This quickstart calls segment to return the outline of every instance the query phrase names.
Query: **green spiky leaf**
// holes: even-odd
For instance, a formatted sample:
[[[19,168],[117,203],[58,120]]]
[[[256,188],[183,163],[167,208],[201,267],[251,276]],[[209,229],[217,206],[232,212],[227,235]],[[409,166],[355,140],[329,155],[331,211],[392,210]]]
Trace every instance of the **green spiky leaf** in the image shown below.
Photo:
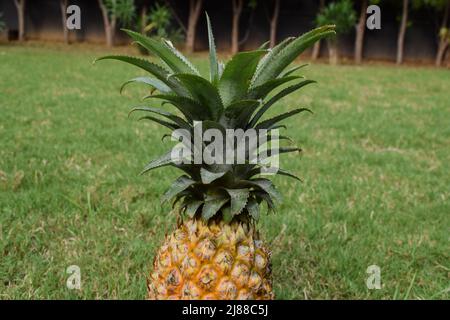
[[[158,41],[154,39],[148,37],[132,30],[122,29],[125,32],[135,41],[140,45],[151,53],[158,57],[167,64],[168,67],[175,73],[193,73],[198,75],[199,73],[193,65],[178,51],[172,46],[167,43]]]
[[[129,30],[125,30],[136,42],[161,59],[164,65],[163,67],[143,59],[124,56],[107,56],[99,59],[113,59],[128,63],[147,71],[150,75],[131,79],[122,86],[121,90],[131,83],[142,83],[150,86],[150,94],[144,99],[159,99],[160,107],[146,106],[135,107],[131,112],[147,112],[144,118],[153,121],[169,129],[173,137],[174,130],[181,128],[179,139],[190,151],[194,146],[194,152],[210,151],[208,140],[200,145],[192,145],[192,133],[198,131],[197,121],[201,121],[201,135],[209,129],[216,129],[226,135],[227,129],[271,129],[285,128],[281,121],[309,109],[301,108],[277,115],[271,119],[261,120],[268,110],[284,97],[313,82],[308,80],[286,87],[287,82],[302,78],[293,74],[303,66],[286,67],[308,46],[320,39],[334,32],[334,26],[327,26],[316,29],[297,38],[288,38],[272,49],[264,50],[264,46],[257,51],[237,53],[226,65],[218,61],[210,20],[207,15],[208,37],[210,48],[209,58],[210,70],[209,80],[202,77],[193,64],[186,59],[168,40],[149,38]],[[183,171],[184,175],[178,178],[164,195],[163,202],[173,198],[175,204],[190,218],[194,218],[198,212],[205,221],[215,216],[230,223],[237,214],[245,220],[249,218],[256,220],[260,217],[260,203],[266,202],[270,211],[275,209],[275,200],[279,200],[280,196],[271,180],[257,176],[267,172],[269,157],[279,154],[301,150],[294,146],[274,148],[273,141],[291,140],[287,137],[270,132],[267,138],[267,143],[259,146],[259,162],[248,162],[241,164],[193,164],[191,151],[186,154],[180,149],[172,150],[147,164],[142,173],[161,167],[172,166]],[[300,179],[294,175],[282,169],[278,169],[275,173],[284,176]],[[173,105],[182,115],[178,115],[165,108],[169,104]],[[266,99],[275,90],[279,92]]]
[[[312,113],[311,109],[305,108],[299,108],[279,115],[261,122],[255,127],[258,129],[274,129],[273,126],[277,123],[285,119],[305,111]]]
[[[217,58],[216,50],[213,33],[212,32],[212,28],[208,14],[206,12],[207,26],[208,31],[209,49],[210,71],[210,81],[216,86],[219,80],[219,66]]]
[[[225,195],[221,193],[207,193],[205,197],[205,201],[204,204],[202,211],[202,219],[206,221],[207,221],[212,217],[217,214],[224,204],[229,201],[229,198]]]
[[[256,187],[256,188],[260,189],[268,194],[269,196],[277,201],[281,201],[281,196],[278,192],[273,184],[273,182],[267,179],[263,178],[255,178],[257,179],[246,180],[244,183],[250,186]]]
[[[275,211],[276,209],[275,203],[274,202],[272,198],[267,192],[261,191],[257,191],[253,193],[256,198],[259,202],[264,201],[267,203],[269,211]]]
[[[282,85],[288,82],[301,78],[302,77],[296,76],[288,76],[288,77],[272,79],[258,86],[251,88],[248,94],[251,99],[262,99],[266,97],[270,92]]]
[[[284,175],[282,176],[287,176],[299,181],[303,181],[300,178],[293,174],[283,169],[279,168],[278,167],[275,173],[275,174]],[[261,174],[262,170],[262,169],[260,166],[249,171],[248,176],[248,177],[252,177],[256,175]]]
[[[207,110],[208,110],[211,115],[213,119],[218,119],[223,111],[223,105],[219,94],[217,90],[210,82],[203,78],[199,76],[191,74],[177,74],[173,76],[179,80],[189,92],[194,99]]]
[[[174,158],[172,155],[172,150],[171,150],[159,158],[153,160],[145,166],[143,170],[141,171],[141,175],[151,170],[173,164],[177,161],[182,161],[183,159],[179,157]]]
[[[173,114],[164,110],[157,108],[150,107],[144,106],[137,106],[139,107],[135,107],[130,111],[129,115],[130,114],[137,111],[141,111],[154,113],[163,116],[177,124],[180,128],[184,128],[185,129],[190,130],[191,128],[190,124],[180,117]]]
[[[296,66],[291,68],[287,70],[282,72],[278,77],[280,78],[291,75],[293,73],[298,70],[303,68],[309,66],[309,64],[301,64],[303,65]]]
[[[194,200],[196,201],[191,201],[186,205],[185,209],[185,213],[191,218],[193,218],[195,215],[197,211],[204,202],[201,200]]]
[[[259,219],[259,206],[255,199],[251,198],[250,198],[246,206],[246,208],[250,216],[256,221],[260,220]]]
[[[184,175],[179,177],[173,182],[173,183],[171,187],[165,192],[162,198],[163,203],[171,199],[175,196],[181,192],[185,190],[190,186],[191,186],[196,183],[195,181]]]
[[[259,46],[258,50],[265,50],[269,49],[270,41],[270,40],[265,42]]]
[[[276,173],[276,174],[285,176],[290,177],[301,182],[303,181],[297,176],[291,173],[290,172],[280,168],[279,167]]]
[[[109,55],[97,59],[94,61],[108,60],[116,60],[125,62],[140,68],[148,72],[154,76],[165,84],[178,95],[185,96],[188,94],[187,92],[178,82],[171,78],[169,78],[169,72],[163,68],[157,65],[146,60],[134,57],[125,56],[117,55]]]
[[[180,126],[179,126],[175,123],[167,121],[151,116],[143,116],[138,119],[139,121],[144,120],[150,120],[159,124],[173,131],[174,130],[180,129]]]
[[[260,101],[256,100],[241,100],[232,104],[225,109],[221,122],[226,124],[227,128],[245,128],[249,121],[249,120],[254,112],[260,105]]]
[[[158,94],[160,95],[150,95],[145,97],[144,99],[160,99],[166,101],[174,106],[183,113],[184,116],[192,122],[194,120],[204,120],[208,118],[208,112],[204,112],[203,107],[197,102],[191,98],[187,97],[172,95],[167,95],[169,94],[164,95]]]
[[[280,154],[294,152],[298,152],[302,151],[302,149],[297,147],[279,147],[275,148],[261,151],[258,153],[259,158],[263,153],[267,153],[267,157],[269,157]]]
[[[231,212],[231,208],[229,207],[223,207],[221,211],[222,211],[223,219],[224,222],[226,223],[230,223],[234,217]]]
[[[120,93],[122,93],[123,89],[129,84],[134,83],[143,83],[149,85],[162,93],[172,93],[172,90],[165,84],[162,81],[155,78],[145,77],[137,77],[130,80],[129,80],[122,85],[120,89]]]
[[[255,82],[258,78],[261,72],[265,69],[267,65],[271,64],[281,50],[282,50],[290,43],[296,38],[292,37],[288,37],[282,41],[277,45],[273,48],[269,49],[267,53],[259,62],[256,70],[251,82],[251,86],[255,86]]]
[[[197,69],[182,53],[178,50],[176,48],[172,43],[171,41],[164,39],[162,39],[162,40],[164,44],[175,56],[179,58],[179,60],[185,64],[188,68],[183,72],[189,72],[190,69],[191,73],[198,75],[200,75],[199,71]]]
[[[225,175],[226,173],[226,171],[220,172],[212,172],[204,168],[201,168],[200,171],[202,183],[207,184],[209,184]]]
[[[335,34],[335,25],[327,25],[315,29],[302,35],[289,43],[283,48],[274,54],[273,53],[273,58],[266,61],[258,68],[258,72],[255,76],[252,83],[254,87],[261,85],[266,82],[278,77],[280,73],[302,53],[306,49],[319,40],[328,36]]]
[[[244,208],[246,206],[248,197],[249,197],[250,193],[249,189],[226,189],[226,190],[230,196],[231,200],[231,215],[233,216],[241,213],[241,212]]]
[[[300,89],[309,84],[316,83],[316,81],[310,80],[306,80],[296,84],[288,87],[282,90],[274,96],[260,108],[252,119],[250,123],[250,127],[252,127],[256,125],[256,124],[266,111],[273,105],[281,99],[290,94]]]
[[[224,106],[227,106],[234,102],[238,101],[245,97],[249,88],[251,79],[256,69],[259,60],[266,51],[261,50],[259,51],[242,52],[235,55],[226,65],[219,83],[219,91],[223,101]]]

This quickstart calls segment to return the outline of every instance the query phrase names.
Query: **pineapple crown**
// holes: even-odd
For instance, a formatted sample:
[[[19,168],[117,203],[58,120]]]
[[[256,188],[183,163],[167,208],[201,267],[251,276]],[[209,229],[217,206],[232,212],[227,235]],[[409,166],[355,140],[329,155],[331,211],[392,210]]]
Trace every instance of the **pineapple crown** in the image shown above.
[[[172,131],[183,129],[193,132],[196,124],[200,121],[203,125],[203,129],[214,128],[223,132],[227,129],[240,129],[273,130],[284,126],[279,123],[285,119],[310,109],[300,108],[261,121],[262,116],[277,102],[284,97],[314,82],[292,74],[304,65],[285,70],[302,52],[318,40],[335,33],[335,25],[322,26],[297,37],[289,37],[271,49],[266,49],[267,43],[263,45],[257,50],[237,53],[225,64],[218,61],[210,20],[206,14],[208,28],[210,73],[208,78],[203,77],[193,64],[166,39],[156,40],[130,30],[123,29],[135,42],[163,61],[164,67],[140,58],[117,55],[106,56],[95,60],[113,59],[128,63],[147,71],[151,76],[139,77],[129,80],[122,85],[121,90],[130,83],[142,83],[151,87],[151,94],[143,99],[159,99],[162,107],[168,104],[176,108],[177,113],[171,113],[164,109],[147,106],[134,107],[130,113],[138,111],[150,114],[141,118],[153,121]],[[174,206],[179,203],[179,212],[192,218],[199,217],[207,221],[213,217],[229,222],[234,219],[249,221],[253,219],[258,220],[260,213],[260,205],[265,201],[269,210],[273,210],[280,196],[271,180],[260,176],[264,163],[220,164],[186,164],[175,161],[171,150],[147,164],[141,174],[156,168],[171,166],[180,169],[184,172],[163,195],[163,202],[173,199]],[[301,150],[296,147],[279,147],[277,153],[297,152]],[[279,168],[276,173],[300,180],[297,176]],[[293,81],[298,81],[280,90],[268,99],[268,95],[281,86]],[[290,140],[290,138],[281,135],[271,139]]]

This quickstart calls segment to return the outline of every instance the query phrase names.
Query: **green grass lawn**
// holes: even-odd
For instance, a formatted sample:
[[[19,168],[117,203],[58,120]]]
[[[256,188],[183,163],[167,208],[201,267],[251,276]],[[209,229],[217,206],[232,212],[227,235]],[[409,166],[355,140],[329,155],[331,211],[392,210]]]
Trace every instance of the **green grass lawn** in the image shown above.
[[[263,215],[258,227],[273,249],[274,288],[278,299],[405,299],[448,299],[450,286],[449,230],[450,226],[450,71],[427,68],[398,68],[387,66],[330,66],[313,64],[304,71],[306,77],[320,82],[284,100],[277,108],[282,111],[301,106],[311,107],[315,115],[303,114],[287,121],[289,133],[304,150],[303,155],[287,154],[281,165],[303,177],[304,183],[277,177],[275,181],[285,200],[275,215]],[[141,86],[130,87],[121,97],[118,90],[122,82],[140,74],[139,70],[117,62],[106,61],[91,65],[92,59],[106,53],[105,49],[10,47],[0,46],[0,299],[30,298],[143,299],[146,295],[146,279],[156,250],[163,240],[164,234],[174,229],[175,217],[168,205],[161,205],[158,199],[178,172],[174,170],[158,170],[144,176],[137,176],[145,164],[168,148],[160,139],[165,131],[152,123],[136,122],[136,117],[127,118],[129,107],[138,104],[146,89]],[[66,267],[77,264],[81,269],[81,291],[66,288]],[[370,290],[366,287],[367,267],[375,264],[381,268],[381,290]],[[193,60],[203,72],[207,72],[207,59],[197,55]]]

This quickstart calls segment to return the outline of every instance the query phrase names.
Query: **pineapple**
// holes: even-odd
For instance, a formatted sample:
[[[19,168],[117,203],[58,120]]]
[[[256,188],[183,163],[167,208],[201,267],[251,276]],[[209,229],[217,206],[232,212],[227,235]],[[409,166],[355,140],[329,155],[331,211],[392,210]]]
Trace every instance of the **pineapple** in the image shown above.
[[[184,174],[178,178],[163,196],[164,201],[173,199],[179,216],[177,229],[166,238],[156,255],[148,282],[148,299],[273,299],[270,259],[270,251],[262,241],[256,229],[256,222],[260,215],[260,206],[265,203],[271,212],[280,197],[271,180],[260,175],[265,164],[250,162],[235,164],[193,164],[174,161],[170,151],[161,157],[150,162],[141,173],[157,168],[169,166],[180,169]],[[154,121],[172,132],[182,128],[192,132],[200,121],[204,128],[216,128],[223,132],[227,129],[242,129],[271,130],[281,127],[280,121],[309,109],[304,108],[296,109],[265,120],[261,120],[266,111],[282,98],[313,82],[292,74],[300,67],[285,70],[291,62],[316,41],[334,33],[334,25],[324,26],[313,30],[299,37],[288,38],[268,51],[264,44],[259,50],[238,53],[225,65],[218,61],[210,22],[207,16],[210,56],[210,74],[208,78],[202,77],[199,72],[169,41],[151,39],[130,30],[124,30],[135,42],[162,60],[164,67],[140,58],[124,56],[108,56],[97,59],[114,59],[134,65],[148,72],[152,77],[137,77],[125,83],[143,83],[151,87],[151,94],[145,98],[162,101],[161,106],[171,105],[177,109],[176,114],[161,108],[141,106],[131,110],[153,114],[141,118]],[[295,147],[280,147],[278,153],[301,151]],[[278,174],[298,179],[296,176],[280,168]],[[283,88],[269,98],[269,94],[288,82],[295,83]],[[279,135],[278,140],[290,139]]]

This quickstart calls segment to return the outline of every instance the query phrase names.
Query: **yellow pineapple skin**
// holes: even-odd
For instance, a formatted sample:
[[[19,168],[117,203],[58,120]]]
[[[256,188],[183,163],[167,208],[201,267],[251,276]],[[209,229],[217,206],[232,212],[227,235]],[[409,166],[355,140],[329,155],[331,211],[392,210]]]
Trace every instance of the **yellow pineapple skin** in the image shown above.
[[[265,300],[273,299],[272,282],[270,262],[270,253],[259,238],[253,227],[245,223],[237,222],[228,223],[211,221],[206,223],[199,219],[184,221],[171,235],[166,236],[164,244],[160,247],[154,260],[153,271],[148,280],[148,298],[152,300],[164,300],[168,299],[187,300]]]

